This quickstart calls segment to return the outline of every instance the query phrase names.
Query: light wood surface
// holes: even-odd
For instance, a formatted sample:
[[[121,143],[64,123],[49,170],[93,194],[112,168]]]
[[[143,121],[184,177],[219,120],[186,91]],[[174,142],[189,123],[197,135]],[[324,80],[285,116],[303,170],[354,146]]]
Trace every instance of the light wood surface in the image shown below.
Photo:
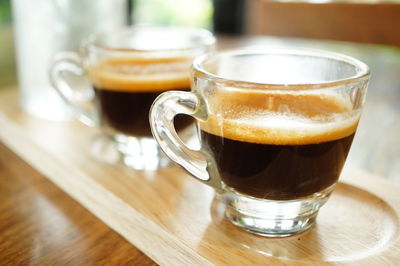
[[[317,226],[307,233],[294,237],[282,239],[269,239],[252,235],[230,224],[223,216],[223,206],[213,200],[214,194],[211,189],[191,178],[179,168],[172,167],[154,172],[133,171],[119,164],[115,165],[100,161],[98,157],[99,143],[106,142],[97,129],[85,127],[77,122],[56,122],[44,121],[30,117],[22,112],[18,105],[15,91],[0,93],[0,137],[14,152],[41,172],[109,226],[159,264],[164,265],[206,265],[210,264],[239,265],[263,264],[342,263],[368,263],[372,265],[395,263],[400,257],[400,211],[399,184],[356,170],[347,168],[339,185],[327,205],[323,207],[317,221]]]

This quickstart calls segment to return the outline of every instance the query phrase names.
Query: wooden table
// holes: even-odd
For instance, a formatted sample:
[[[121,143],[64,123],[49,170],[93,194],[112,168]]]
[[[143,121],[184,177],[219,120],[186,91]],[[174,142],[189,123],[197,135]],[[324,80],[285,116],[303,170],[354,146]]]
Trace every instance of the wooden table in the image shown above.
[[[119,264],[136,265],[155,265],[154,262],[103,223],[25,162],[8,149],[4,144],[0,144],[0,265],[7,265],[91,265]]]
[[[102,222],[102,213],[94,212],[100,219],[94,216],[73,199],[47,180],[48,178],[77,199],[92,212],[94,207],[90,206],[62,182],[57,180],[56,168],[37,167],[43,174],[31,167],[10,149],[15,149],[19,155],[26,159],[33,165],[39,165],[41,153],[37,153],[37,157],[30,155],[25,157],[20,146],[10,136],[1,138],[3,142],[0,146],[0,264],[119,264],[123,263],[143,265],[151,265],[155,263],[130,243],[138,243],[122,229],[106,220],[107,224],[124,236],[124,239]],[[373,183],[365,185],[364,189],[368,191],[380,186],[384,188],[384,177],[396,183],[400,185],[400,110],[398,103],[400,99],[400,48],[329,42],[312,42],[304,40],[294,40],[260,37],[235,39],[221,38],[221,46],[225,48],[250,45],[311,47],[336,51],[357,57],[370,65],[373,74],[365,110],[348,162],[353,170],[345,172],[357,175],[373,175]],[[171,179],[183,198],[191,200],[196,204],[196,196],[184,194],[197,189],[198,184],[186,177],[176,169],[170,169],[161,173]],[[190,260],[175,260],[204,263],[201,252],[213,252],[208,244],[215,240],[213,235],[224,234],[236,229],[220,221],[218,226],[226,231],[216,232],[214,227],[204,228],[203,239],[195,241],[204,241],[207,245],[198,244],[201,255]],[[140,246],[159,263],[173,262],[175,258],[163,260],[166,254],[150,252],[151,246]],[[32,120],[19,113],[10,117],[30,128]],[[340,196],[352,191],[351,181],[346,178],[351,183],[341,185],[337,200],[344,200]],[[262,246],[265,240],[244,235],[245,239],[257,246],[259,241]],[[398,230],[396,219],[389,215],[387,219],[388,225],[394,226],[395,234]],[[185,214],[186,205],[174,206],[176,215]],[[372,194],[366,197],[363,189],[358,191],[358,195],[372,202],[376,201]],[[400,258],[398,253],[391,252],[386,258],[386,262]],[[210,191],[206,188],[200,187],[205,198],[211,202]],[[302,238],[305,243],[314,239],[316,233],[314,232]],[[162,212],[151,214],[163,221],[168,217]],[[120,173],[126,173],[128,178],[134,179],[135,175],[124,169],[119,169]],[[177,245],[176,249],[180,252],[192,252],[181,245]],[[168,200],[165,206],[176,204],[174,197]],[[97,162],[94,166],[89,166],[91,173],[96,173]],[[234,231],[232,236],[243,238],[240,232]],[[289,243],[284,241],[275,242],[277,247]],[[113,166],[106,166],[105,170],[112,174]],[[158,180],[160,185],[169,185],[168,181]],[[154,185],[152,178],[146,176],[148,183]],[[6,108],[2,110],[7,115],[13,112]],[[135,180],[128,180],[125,185],[129,186]],[[162,225],[167,229],[171,226],[168,222]],[[9,104],[10,108],[16,108],[14,104]],[[260,253],[254,258],[260,257],[264,255]],[[388,200],[392,196],[389,190]],[[210,256],[215,261],[222,261]],[[59,173],[60,178],[66,175]],[[67,153],[69,148],[63,147]],[[155,247],[160,243],[152,243]],[[316,255],[310,259],[318,259]],[[270,263],[279,261],[272,259]],[[326,230],[320,226],[319,230]]]

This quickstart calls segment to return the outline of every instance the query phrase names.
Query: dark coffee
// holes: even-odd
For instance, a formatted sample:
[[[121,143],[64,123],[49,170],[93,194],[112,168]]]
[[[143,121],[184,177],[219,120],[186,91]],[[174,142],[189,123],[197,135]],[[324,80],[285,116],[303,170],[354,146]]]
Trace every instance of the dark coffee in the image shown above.
[[[151,105],[157,96],[164,91],[172,89],[179,90],[189,90],[189,83],[187,73],[181,70],[182,59],[178,58],[174,59],[139,59],[131,59],[123,58],[121,59],[114,59],[105,61],[90,69],[89,73],[93,82],[99,112],[100,111],[102,124],[113,131],[127,135],[142,137],[152,137],[149,122],[149,112]],[[177,130],[187,127],[192,121],[190,117],[184,116],[175,119],[175,123]],[[166,70],[172,63],[171,74]]]
[[[228,139],[201,131],[202,142],[208,147],[214,157],[223,182],[237,191],[254,197],[261,198],[279,200],[286,200],[299,198],[307,196],[322,190],[332,185],[337,181],[351,145],[354,134],[341,139],[316,144],[298,145],[270,145],[245,142]]]
[[[101,89],[95,88],[96,96],[100,111],[101,109],[102,120],[107,126],[121,133],[128,135],[132,135],[142,137],[150,137],[152,136],[149,123],[149,112],[151,105],[160,92],[127,92]],[[175,119],[175,126],[177,130],[183,129],[192,123],[192,119],[188,116],[180,116]]]
[[[240,95],[238,99],[225,95],[218,105],[211,103],[211,108],[216,108],[220,113],[220,118],[211,115],[208,122],[201,124],[201,140],[203,148],[207,149],[214,159],[222,180],[225,184],[239,192],[258,198],[277,200],[285,200],[296,199],[314,194],[336,183],[338,179],[351,145],[358,119],[351,119],[346,122],[341,121],[331,123],[317,120],[323,114],[330,113],[338,115],[346,110],[345,106],[339,104],[336,99],[307,97],[307,99],[288,100],[296,106],[285,106],[286,112],[295,110],[299,113],[308,117],[293,118],[294,122],[284,114],[269,113],[264,110],[260,111],[261,105],[260,95],[248,98],[247,95]],[[269,106],[270,110],[275,106],[282,104],[281,96],[271,96],[264,106]],[[241,110],[247,118],[243,118],[235,110]],[[314,122],[310,122],[310,117],[314,117]],[[257,116],[257,112],[265,115]],[[308,105],[303,103],[310,101]]]

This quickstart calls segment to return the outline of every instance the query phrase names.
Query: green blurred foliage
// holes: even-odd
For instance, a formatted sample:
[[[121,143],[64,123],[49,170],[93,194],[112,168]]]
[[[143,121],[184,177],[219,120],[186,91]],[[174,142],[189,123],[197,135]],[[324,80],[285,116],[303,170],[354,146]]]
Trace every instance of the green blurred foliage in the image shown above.
[[[212,21],[213,7],[212,0],[135,0],[133,6],[133,24],[173,25],[190,26],[200,27],[208,29],[211,29],[212,25]]]
[[[11,21],[11,13],[10,0],[0,0],[0,24],[9,24]]]
[[[13,33],[12,29],[11,20],[12,20],[11,13],[11,9],[10,0],[0,0],[0,89],[3,87],[15,85],[17,81],[16,72],[16,68],[14,46]]]

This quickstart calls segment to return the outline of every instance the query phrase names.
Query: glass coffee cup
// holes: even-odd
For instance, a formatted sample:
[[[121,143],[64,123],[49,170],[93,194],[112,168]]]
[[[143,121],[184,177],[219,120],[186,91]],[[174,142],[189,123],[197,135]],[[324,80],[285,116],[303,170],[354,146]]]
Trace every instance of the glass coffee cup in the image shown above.
[[[307,230],[314,224],[319,209],[327,201],[337,182],[349,151],[360,117],[366,94],[369,77],[369,68],[363,63],[347,56],[324,51],[302,50],[261,50],[250,49],[224,52],[202,56],[195,60],[192,67],[192,92],[169,91],[161,94],[153,104],[150,114],[151,127],[154,136],[166,154],[200,181],[213,187],[217,192],[217,198],[225,204],[225,215],[234,224],[255,234],[274,237],[290,236]],[[179,138],[171,121],[178,114],[186,114],[196,118],[200,145],[198,151],[187,147]]]
[[[203,29],[183,27],[136,26],[93,35],[82,43],[79,55],[71,52],[64,52],[57,55],[50,68],[50,79],[54,87],[78,118],[85,124],[99,126],[111,139],[115,147],[122,155],[125,164],[135,169],[141,169],[152,170],[169,165],[170,161],[160,149],[152,137],[148,117],[150,107],[155,98],[162,92],[168,90],[190,90],[189,76],[190,66],[194,58],[213,49],[216,40],[209,31]],[[71,75],[88,77],[90,86],[83,89],[78,86],[73,86],[67,77]],[[179,118],[176,122],[178,128],[183,130],[191,123],[189,119]]]

